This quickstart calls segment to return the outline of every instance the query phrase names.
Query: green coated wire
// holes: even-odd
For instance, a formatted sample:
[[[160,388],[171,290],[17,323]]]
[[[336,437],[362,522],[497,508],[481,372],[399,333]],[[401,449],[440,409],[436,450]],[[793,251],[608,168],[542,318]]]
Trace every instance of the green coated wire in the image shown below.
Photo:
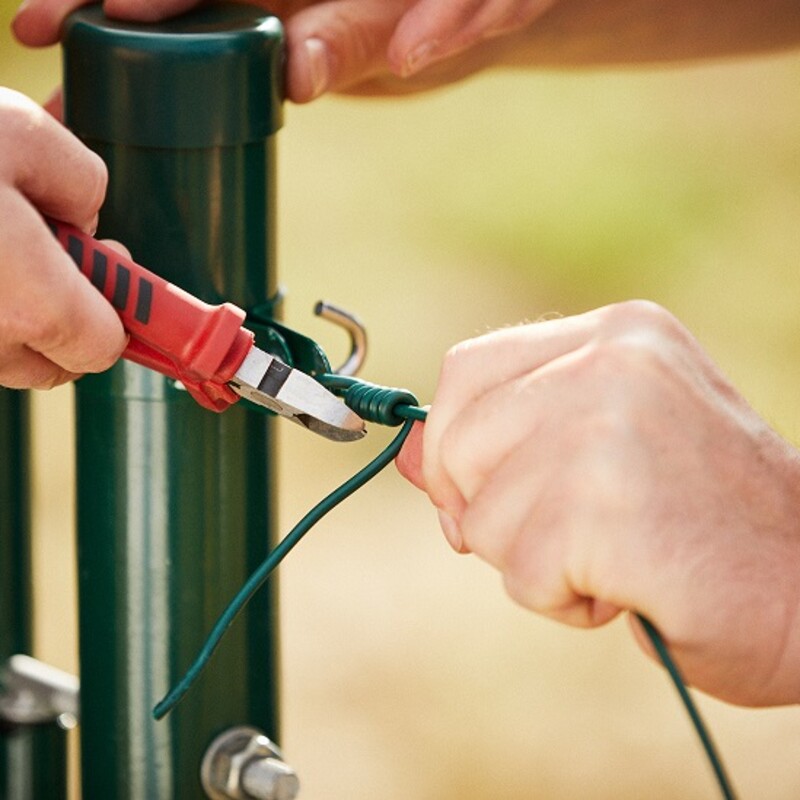
[[[345,394],[350,390],[355,391],[354,401],[369,404],[369,399],[358,394],[363,390],[374,393],[383,390],[387,398],[395,392],[395,402],[387,402],[371,418],[384,424],[394,424],[405,419],[399,433],[379,455],[316,505],[300,520],[251,575],[220,616],[194,660],[180,680],[153,709],[153,715],[156,720],[162,719],[181,699],[192,686],[208,662],[235,618],[286,556],[311,528],[330,511],[374,477],[396,457],[411,430],[414,421],[426,421],[428,411],[419,407],[411,394],[405,393],[400,403],[396,401],[402,394],[402,390],[389,390],[365,384],[357,379],[342,376],[324,375],[319,377],[321,382],[333,391]],[[735,794],[717,750],[679,671],[658,631],[646,617],[635,614],[673,682],[698,736],[714,773],[722,796],[726,800],[735,800]],[[355,408],[365,416],[365,408]]]
[[[259,567],[255,570],[219,617],[194,660],[183,676],[153,709],[153,717],[157,720],[162,719],[181,699],[195,682],[208,662],[235,618],[281,562],[310,529],[335,507],[374,477],[393,460],[400,450],[414,422],[410,418],[386,448],[368,464],[312,508],[271,552]]]
[[[689,692],[678,668],[673,660],[663,639],[658,631],[648,619],[640,614],[635,614],[637,619],[643,628],[674,684],[704,749],[708,760],[714,772],[722,797],[726,800],[735,800],[735,793],[712,739]]]
[[[427,418],[428,413],[427,409],[414,406],[406,406],[401,409],[395,409],[396,413],[408,420],[424,422]]]

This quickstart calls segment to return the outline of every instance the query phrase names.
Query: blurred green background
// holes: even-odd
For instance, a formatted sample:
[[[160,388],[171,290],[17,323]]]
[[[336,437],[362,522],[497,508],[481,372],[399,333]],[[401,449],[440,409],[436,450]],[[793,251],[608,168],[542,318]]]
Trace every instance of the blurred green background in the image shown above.
[[[345,338],[310,314],[314,301],[324,297],[359,313],[369,328],[372,349],[364,377],[431,394],[442,354],[454,342],[498,326],[553,313],[567,314],[628,297],[647,297],[666,305],[687,324],[757,409],[790,440],[800,441],[800,65],[800,53],[676,69],[582,72],[496,72],[424,97],[392,101],[324,99],[306,107],[289,107],[279,145],[280,280],[287,288],[286,321],[321,341],[335,361],[345,356]],[[529,800],[533,798],[706,798],[716,796],[712,778],[666,676],[638,652],[621,620],[592,634],[563,628],[514,607],[489,567],[447,550],[426,501],[390,471],[319,526],[288,561],[282,573],[285,751],[303,780],[305,800]],[[64,668],[75,669],[72,540],[71,389],[36,395],[36,554],[40,656]],[[794,799],[800,795],[800,709],[746,710],[699,699],[744,798]],[[281,525],[284,530],[325,492],[369,458],[387,437],[379,430],[352,447],[333,446],[285,425],[281,429]],[[6,31],[17,3],[0,0],[0,83],[43,101],[59,79],[59,51],[24,51]]]

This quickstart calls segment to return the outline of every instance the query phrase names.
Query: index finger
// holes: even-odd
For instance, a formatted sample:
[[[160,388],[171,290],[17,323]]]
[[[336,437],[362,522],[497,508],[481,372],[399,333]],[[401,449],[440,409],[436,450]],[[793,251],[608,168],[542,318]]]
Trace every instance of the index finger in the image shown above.
[[[107,171],[104,162],[42,108],[25,96],[12,90],[0,88],[0,181],[12,185],[42,212],[86,230],[91,230],[95,223],[97,214],[105,196],[107,181]]]
[[[113,307],[81,273],[53,236],[43,220],[31,206],[15,192],[0,192],[0,219],[13,220],[0,237],[0,335],[6,344],[24,346],[70,373],[99,372],[111,366],[125,347],[127,338],[119,317]]]
[[[52,45],[59,41],[61,33],[61,28],[66,17],[76,9],[88,4],[93,0],[27,0],[19,8],[11,26],[14,33],[20,42],[32,47],[40,47]]]
[[[457,519],[464,507],[464,499],[444,466],[446,462],[443,451],[447,446],[448,430],[463,412],[479,398],[498,386],[512,381],[580,347],[593,335],[599,311],[581,315],[504,329],[460,343],[450,350],[445,357],[424,434],[423,471],[425,486],[434,504]]]

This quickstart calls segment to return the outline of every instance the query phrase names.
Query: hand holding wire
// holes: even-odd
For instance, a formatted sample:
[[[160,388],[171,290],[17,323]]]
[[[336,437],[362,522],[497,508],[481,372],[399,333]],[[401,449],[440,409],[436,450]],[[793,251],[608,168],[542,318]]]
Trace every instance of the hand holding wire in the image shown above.
[[[196,657],[183,676],[153,709],[154,719],[163,719],[190,689],[208,662],[235,618],[299,541],[330,511],[373,478],[398,456],[416,421],[425,422],[428,416],[427,409],[420,407],[414,395],[406,390],[381,387],[350,377],[330,374],[320,376],[321,383],[341,395],[353,411],[366,420],[390,426],[402,425],[401,430],[384,450],[356,474],[312,508],[294,527],[252,574],[218,619]],[[700,740],[715,776],[724,800],[735,800],[735,794],[710,735],[660,634],[648,619],[637,614],[637,618],[660,660],[668,671]]]
[[[504,329],[460,344],[446,357],[423,435],[415,434],[399,461],[400,469],[426,491],[448,522],[445,533],[457,550],[466,549],[496,568],[512,598],[528,609],[576,627],[596,627],[633,608],[643,613],[661,629],[692,686],[721,699],[742,705],[757,706],[799,703],[800,628],[792,622],[798,603],[796,572],[800,557],[800,455],[761,420],[682,325],[662,307],[639,301],[606,307],[580,315]],[[637,639],[649,656],[656,657],[636,625]]]

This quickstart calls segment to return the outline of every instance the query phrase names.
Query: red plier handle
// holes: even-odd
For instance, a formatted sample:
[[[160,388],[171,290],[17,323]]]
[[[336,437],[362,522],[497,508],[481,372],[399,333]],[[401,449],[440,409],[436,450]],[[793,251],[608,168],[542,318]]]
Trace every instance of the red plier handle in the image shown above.
[[[242,327],[246,312],[229,302],[214,306],[207,304],[74,227],[63,222],[45,219],[55,236],[82,272],[116,309],[130,338],[123,357],[180,381],[199,404],[214,411],[222,411],[237,401],[240,396],[227,385],[255,343],[253,333]]]

